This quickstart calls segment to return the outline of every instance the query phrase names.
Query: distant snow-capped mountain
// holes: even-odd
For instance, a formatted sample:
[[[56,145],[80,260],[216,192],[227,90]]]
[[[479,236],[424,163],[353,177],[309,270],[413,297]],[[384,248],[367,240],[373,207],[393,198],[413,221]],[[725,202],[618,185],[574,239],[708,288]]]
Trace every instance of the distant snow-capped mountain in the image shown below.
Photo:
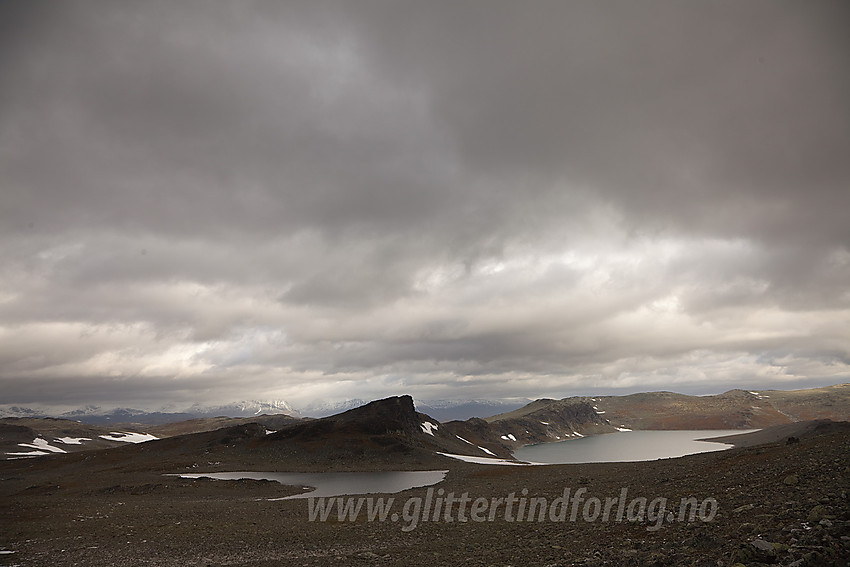
[[[25,418],[34,417],[44,417],[47,415],[42,409],[38,408],[23,407],[15,405],[5,405],[0,407],[0,418],[11,417]]]
[[[243,401],[222,405],[209,406],[198,404],[194,404],[184,411],[190,413],[213,417],[221,416],[236,417],[250,417],[263,414],[278,414],[283,413],[289,415],[297,416],[299,412],[293,408],[284,400],[278,400],[262,401],[253,400],[249,401]]]
[[[369,403],[362,399],[351,399],[349,400],[333,402],[323,402],[313,403],[298,410],[300,414],[307,417],[319,418],[337,414],[362,406]]]
[[[27,407],[16,405],[0,405],[0,418],[9,417],[50,417],[74,420],[90,424],[129,423],[160,424],[190,419],[225,416],[230,417],[250,417],[266,414],[286,414],[299,418],[299,413],[283,400],[260,401],[255,400],[219,405],[194,404],[183,409],[177,409],[172,405],[152,410],[116,407],[105,407],[92,405],[71,409],[59,407]]]
[[[77,408],[36,406],[0,405],[0,417],[54,417],[79,421],[84,423],[100,425],[115,423],[161,424],[197,418],[226,417],[250,417],[262,415],[286,414],[295,417],[302,416],[320,418],[344,412],[368,404],[366,400],[356,398],[351,400],[315,403],[295,409],[284,400],[247,400],[223,404],[206,404],[196,403],[187,407],[174,404],[146,410],[124,407],[108,407],[89,405]],[[420,400],[415,402],[417,411],[427,414],[440,421],[463,420],[473,417],[486,417],[511,411],[527,404],[530,400],[522,398],[483,400]]]
[[[150,413],[143,410],[123,407],[106,409],[99,406],[89,405],[85,407],[63,412],[58,417],[69,419],[81,419],[82,417],[95,416],[114,415],[128,418],[139,415]]]

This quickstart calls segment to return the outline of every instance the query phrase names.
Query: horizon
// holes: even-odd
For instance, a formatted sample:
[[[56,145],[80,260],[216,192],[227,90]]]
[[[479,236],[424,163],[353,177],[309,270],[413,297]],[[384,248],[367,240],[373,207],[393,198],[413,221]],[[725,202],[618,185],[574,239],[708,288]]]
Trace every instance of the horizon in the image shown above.
[[[850,381],[850,120],[850,41],[841,24],[850,18],[848,3],[761,0],[690,5],[671,1],[520,4],[508,1],[427,2],[403,1],[227,2],[68,3],[8,0],[0,9],[0,405],[149,407],[282,399],[297,408],[316,400],[380,399],[400,390],[422,400],[566,397],[668,390],[699,396],[734,389],[806,389]]]
[[[148,413],[182,414],[196,412],[207,413],[211,410],[215,410],[247,404],[285,404],[291,413],[279,412],[283,414],[304,417],[322,417],[329,414],[325,411],[336,406],[340,413],[375,402],[397,397],[410,396],[417,410],[421,407],[429,409],[451,409],[453,405],[441,406],[429,406],[437,402],[451,402],[457,406],[462,406],[477,403],[491,403],[496,410],[500,406],[518,405],[522,407],[538,401],[578,398],[609,397],[627,396],[637,394],[670,393],[697,397],[718,396],[734,391],[748,391],[754,393],[769,391],[785,392],[846,386],[850,386],[850,383],[836,383],[808,388],[779,388],[751,389],[739,387],[716,392],[700,394],[689,394],[668,390],[642,390],[620,394],[574,394],[558,397],[540,397],[536,398],[520,397],[507,398],[449,399],[418,399],[410,394],[398,393],[374,399],[351,398],[322,403],[315,401],[306,405],[294,406],[283,400],[243,400],[206,404],[195,403],[188,406],[170,404],[155,407],[105,406],[93,404],[82,406],[43,406],[20,404],[0,404],[0,412],[14,408],[22,410],[48,410],[47,417],[60,417],[81,410],[89,410],[103,412],[128,411],[137,411]],[[311,411],[319,413],[311,415],[302,412]],[[272,415],[276,414],[261,413],[256,416]],[[90,415],[100,415],[98,412]]]

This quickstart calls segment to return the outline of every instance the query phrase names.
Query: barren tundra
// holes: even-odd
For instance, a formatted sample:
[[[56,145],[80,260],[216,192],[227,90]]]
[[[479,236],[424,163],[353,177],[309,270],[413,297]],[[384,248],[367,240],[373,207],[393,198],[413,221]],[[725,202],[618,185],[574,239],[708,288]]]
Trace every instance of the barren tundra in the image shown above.
[[[437,453],[470,450],[470,444],[445,432],[446,426],[415,412],[409,397],[392,398],[324,420],[291,425],[272,435],[259,425],[245,425],[97,451],[62,454],[0,463],[1,563],[11,565],[176,565],[435,565],[711,565],[847,565],[850,556],[850,425],[827,421],[780,432],[781,437],[765,444],[654,462],[534,466],[510,466],[466,463]],[[394,498],[397,520],[371,521],[362,513],[354,521],[333,511],[325,521],[310,521],[310,499],[280,500],[284,496],[303,493],[304,488],[265,481],[224,481],[180,479],[173,473],[208,473],[241,470],[448,470],[445,480],[430,488],[434,496],[505,501],[509,498],[538,498],[552,504],[568,490],[582,496],[573,522],[570,517],[505,514],[504,503],[492,517],[431,516],[412,527],[404,519],[404,503],[428,495],[426,486],[372,497]],[[595,498],[602,504],[625,495],[630,499],[665,500],[674,514],[616,516],[617,501],[604,518],[583,506]],[[717,503],[709,518],[691,514],[678,518],[681,499]]]

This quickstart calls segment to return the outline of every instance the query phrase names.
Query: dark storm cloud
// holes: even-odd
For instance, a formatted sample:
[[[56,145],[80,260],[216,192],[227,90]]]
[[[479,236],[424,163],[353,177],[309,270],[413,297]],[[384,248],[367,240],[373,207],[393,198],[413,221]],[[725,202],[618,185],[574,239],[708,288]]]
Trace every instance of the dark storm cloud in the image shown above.
[[[118,228],[176,232],[244,230],[288,231],[317,224],[324,228],[379,221],[404,222],[406,216],[426,214],[434,197],[426,168],[440,148],[427,147],[427,125],[420,123],[416,101],[397,94],[359,67],[341,32],[298,28],[297,9],[266,20],[263,12],[242,13],[224,4],[185,4],[176,8],[164,3],[122,8],[86,3],[57,9],[66,13],[36,30],[31,52],[15,61],[4,83],[12,91],[6,137],[13,159],[8,178],[17,198],[7,213],[50,229],[89,221]]]
[[[774,238],[820,238],[847,243],[849,233],[836,222],[815,226],[824,217],[837,222],[835,211],[848,206],[846,153],[850,144],[850,116],[841,108],[850,92],[846,67],[848,42],[838,23],[850,15],[844,2],[820,2],[808,5],[716,2],[708,4],[608,2],[587,3],[547,2],[532,10],[522,3],[437,3],[390,7],[380,2],[367,16],[374,57],[385,64],[388,74],[411,75],[411,81],[431,90],[436,115],[449,130],[465,165],[510,176],[518,169],[535,178],[566,177],[577,185],[587,185],[644,217],[675,226]]]
[[[365,397],[409,390],[421,396],[557,395],[580,388],[680,387],[705,392],[707,383],[797,384],[846,377],[850,270],[850,158],[850,81],[846,2],[720,2],[361,2],[3,2],[0,6],[0,377],[6,402],[101,397],[105,400],[181,397],[230,398],[235,391],[282,397]]]

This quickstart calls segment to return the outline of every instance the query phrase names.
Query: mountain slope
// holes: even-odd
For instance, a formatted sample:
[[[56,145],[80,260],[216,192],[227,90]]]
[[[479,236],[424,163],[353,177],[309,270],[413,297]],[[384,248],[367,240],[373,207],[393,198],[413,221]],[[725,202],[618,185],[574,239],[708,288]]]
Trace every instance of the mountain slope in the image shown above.
[[[581,437],[586,434],[615,432],[617,430],[599,415],[589,403],[582,401],[540,399],[516,410],[484,419],[472,419],[461,422],[453,421],[445,424],[445,429],[477,445],[483,446],[496,453],[503,451],[510,451],[525,445],[564,440]]]
[[[850,422],[843,421],[836,422],[828,419],[821,420],[803,421],[772,426],[754,432],[710,438],[713,442],[729,443],[737,447],[748,447],[783,441],[790,445],[816,436],[837,433],[850,433]]]
[[[109,448],[156,438],[139,429],[130,427],[117,429],[85,424],[65,419],[41,418],[2,418],[0,422],[0,459],[11,459]]]
[[[263,440],[260,445],[273,448],[284,458],[308,458],[315,462],[350,463],[354,461],[375,459],[383,461],[402,456],[430,456],[437,452],[454,453],[481,456],[487,456],[481,451],[470,451],[469,443],[464,442],[446,430],[444,425],[427,415],[416,411],[411,396],[404,395],[371,402],[363,406],[333,416],[287,426]],[[500,446],[494,453],[506,458],[510,454]]]
[[[668,392],[639,393],[626,396],[609,396],[568,398],[564,400],[583,401],[593,404],[604,418],[614,425],[631,429],[737,429],[762,428],[780,424],[819,419],[830,419],[836,421],[850,420],[850,383],[821,388],[789,391],[772,390],[750,391],[737,389],[710,396],[692,396]]]

